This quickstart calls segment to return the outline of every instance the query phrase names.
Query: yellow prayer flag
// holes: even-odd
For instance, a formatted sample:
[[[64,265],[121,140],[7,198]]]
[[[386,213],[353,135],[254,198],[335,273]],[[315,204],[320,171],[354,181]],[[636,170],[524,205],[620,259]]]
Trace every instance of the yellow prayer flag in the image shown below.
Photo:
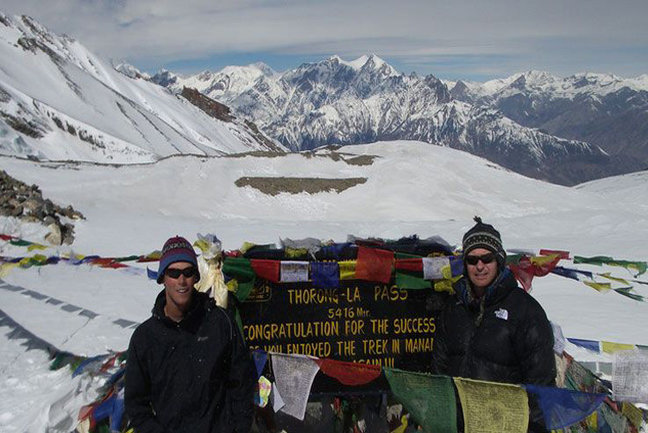
[[[286,258],[297,258],[302,257],[308,254],[308,250],[305,248],[294,248],[286,247],[284,251],[285,251],[285,254]]]
[[[535,265],[540,266],[542,266],[552,262],[560,255],[556,254],[550,254],[552,255],[542,256],[534,256],[530,257],[530,262]]]
[[[642,424],[643,420],[643,413],[641,409],[637,408],[633,403],[623,402],[622,409],[622,414],[626,416],[635,427],[640,428]]]
[[[603,293],[607,292],[611,290],[611,284],[609,283],[599,283],[592,281],[583,281],[583,283],[593,288],[598,291]]]
[[[38,250],[44,250],[48,248],[47,246],[35,243],[28,246],[27,250],[29,251]]]
[[[347,261],[338,261],[340,276],[340,280],[349,279],[355,279],[356,277],[355,270],[356,272],[356,266],[357,260],[349,260]]]
[[[256,244],[249,242],[245,241],[240,249],[240,251],[243,255],[244,254],[249,250],[255,246],[256,246]]]
[[[611,276],[609,272],[607,273],[603,273],[597,274],[600,276],[613,281],[619,282],[625,285],[626,286],[630,286],[630,284],[624,279],[616,277]]]
[[[528,397],[525,388],[515,385],[459,378],[454,378],[463,409],[464,433],[493,432],[526,433],[529,419]]]
[[[0,278],[4,278],[8,276],[9,272],[19,265],[18,263],[5,263],[1,265],[0,266]]]
[[[616,343],[614,342],[601,341],[601,348],[603,352],[608,353],[613,353],[624,350],[632,350],[636,349],[636,346],[631,344]]]
[[[598,431],[598,413],[599,412],[595,411],[586,418],[586,423],[590,431]]]

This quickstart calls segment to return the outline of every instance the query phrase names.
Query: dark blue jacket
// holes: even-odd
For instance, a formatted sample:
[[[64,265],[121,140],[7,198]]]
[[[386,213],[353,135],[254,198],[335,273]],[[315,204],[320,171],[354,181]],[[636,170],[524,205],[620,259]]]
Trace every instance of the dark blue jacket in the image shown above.
[[[235,323],[224,309],[218,307],[204,293],[194,292],[191,307],[185,318],[179,324],[164,316],[165,295],[163,290],[156,299],[152,317],[140,325],[132,335],[129,347],[125,381],[125,400],[126,412],[136,433],[186,432],[197,433],[246,433],[250,430],[253,413],[253,391],[255,375],[249,352]]]

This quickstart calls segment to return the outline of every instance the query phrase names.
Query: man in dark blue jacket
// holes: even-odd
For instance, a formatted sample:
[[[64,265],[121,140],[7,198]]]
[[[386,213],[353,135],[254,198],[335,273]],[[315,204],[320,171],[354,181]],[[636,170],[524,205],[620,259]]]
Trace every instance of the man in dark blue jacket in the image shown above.
[[[164,290],[158,295],[150,318],[139,326],[132,335],[129,347],[125,383],[125,404],[126,412],[136,433],[188,432],[195,433],[248,433],[252,424],[254,375],[251,357],[237,326],[228,313],[217,305],[206,294],[197,292],[193,287],[200,277],[195,253],[190,243],[182,237],[173,237],[165,243],[159,265],[158,283],[164,283]]]
[[[554,342],[552,328],[542,307],[532,296],[518,287],[515,278],[506,266],[506,254],[502,246],[499,232],[490,225],[483,223],[480,218],[475,217],[476,225],[463,236],[464,277],[455,286],[455,295],[449,297],[438,324],[433,353],[433,369],[438,374],[489,381],[517,384],[532,384],[555,386],[556,371],[553,350]],[[530,431],[543,431],[541,413],[533,403]]]

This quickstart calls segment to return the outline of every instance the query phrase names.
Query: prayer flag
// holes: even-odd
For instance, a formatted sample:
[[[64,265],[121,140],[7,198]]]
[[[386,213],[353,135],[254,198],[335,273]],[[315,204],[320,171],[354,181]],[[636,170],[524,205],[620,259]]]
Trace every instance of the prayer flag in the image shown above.
[[[529,410],[527,393],[521,386],[459,378],[453,378],[462,404],[463,412],[465,433],[482,432],[486,431],[516,433],[526,433],[529,419]]]
[[[429,280],[437,280],[445,278],[442,271],[445,266],[450,266],[450,261],[449,257],[426,257],[422,259],[423,265],[423,269],[424,279]]]
[[[391,251],[360,246],[358,252],[356,268],[356,278],[371,281],[376,281],[384,283],[389,283],[391,279],[392,269],[394,261],[394,253]]]
[[[593,288],[598,291],[603,293],[607,292],[611,290],[611,284],[609,283],[600,283],[593,281],[583,281],[583,283]]]
[[[340,265],[336,262],[311,262],[311,277],[313,282],[313,286],[317,288],[339,288],[340,272]]]
[[[544,420],[547,428],[551,430],[565,428],[586,418],[591,414],[596,411],[603,402],[607,395],[600,393],[595,394],[566,389],[528,384],[524,386],[527,391],[535,395],[542,411]]]
[[[546,249],[542,249],[539,251],[539,255],[544,256],[551,256],[556,255],[560,257],[562,259],[569,260],[569,254],[571,254],[567,251],[555,250]]]
[[[396,270],[395,275],[395,283],[399,288],[410,289],[427,289],[431,288],[431,282],[424,279],[421,272],[417,272],[400,270]]]
[[[235,293],[238,300],[241,301],[246,300],[253,288],[256,279],[256,275],[253,269],[249,259],[241,257],[226,257],[223,263],[222,273],[228,277],[234,279],[237,283]]]
[[[356,279],[356,260],[349,260],[347,261],[338,261],[339,269],[339,276],[340,280]]]
[[[255,394],[255,404],[262,408],[268,404],[270,395],[272,389],[272,385],[270,381],[263,376],[259,376],[257,383],[257,391]]]
[[[262,259],[250,259],[250,263],[256,275],[262,278],[272,282],[279,283],[280,262],[276,260]]]
[[[252,353],[256,369],[257,374],[257,378],[261,376],[264,368],[267,361],[267,354],[265,351],[261,350],[257,349],[259,350],[254,350]]]
[[[610,354],[625,350],[632,350],[636,349],[636,346],[632,344],[614,343],[616,342],[601,341],[601,348],[604,353],[610,353]]]
[[[447,376],[438,376],[409,372],[385,367],[385,375],[392,391],[397,400],[401,402],[417,423],[421,425],[426,432],[453,433],[457,432],[456,417],[456,400],[451,378]]]
[[[308,281],[309,262],[305,261],[280,261],[280,274],[281,282],[299,282]]]
[[[419,257],[417,258],[397,258],[395,261],[395,270],[401,270],[413,272],[423,272],[423,258]],[[397,257],[403,255],[401,254],[397,254]]]
[[[321,371],[325,374],[336,379],[341,383],[345,385],[354,386],[366,384],[374,380],[380,376],[381,372],[381,367],[377,365],[349,362],[339,361],[331,359],[317,359],[316,361]]]
[[[599,341],[588,340],[573,338],[567,338],[568,341],[576,345],[598,353],[600,353],[600,350]]]
[[[272,365],[275,377],[276,385],[285,404],[285,406],[280,410],[300,420],[304,419],[306,407],[312,384],[315,377],[319,369],[318,364],[310,357],[302,355],[288,355],[277,353],[271,353]]]

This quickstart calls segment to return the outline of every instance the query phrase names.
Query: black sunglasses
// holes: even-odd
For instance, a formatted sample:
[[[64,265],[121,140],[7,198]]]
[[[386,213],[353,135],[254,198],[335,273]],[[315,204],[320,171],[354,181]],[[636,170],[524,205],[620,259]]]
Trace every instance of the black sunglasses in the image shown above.
[[[485,264],[489,264],[495,260],[495,255],[493,252],[481,255],[469,255],[464,257],[465,262],[469,265],[476,266],[480,260]]]
[[[173,279],[179,278],[181,274],[182,275],[186,278],[190,278],[195,276],[196,274],[196,268],[194,267],[189,267],[184,269],[168,268],[165,271],[165,275]]]

